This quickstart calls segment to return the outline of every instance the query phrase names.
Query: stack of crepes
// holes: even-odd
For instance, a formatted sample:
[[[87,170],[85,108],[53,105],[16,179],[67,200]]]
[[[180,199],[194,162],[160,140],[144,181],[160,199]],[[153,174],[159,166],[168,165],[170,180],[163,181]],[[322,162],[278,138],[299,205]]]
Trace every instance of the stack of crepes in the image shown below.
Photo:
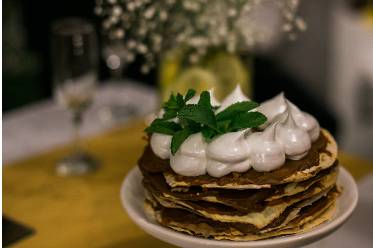
[[[280,168],[266,172],[261,172],[251,169],[244,172],[233,172],[221,177],[213,177],[207,174],[198,176],[184,176],[176,173],[172,170],[169,159],[161,159],[154,153],[150,145],[146,147],[144,152],[138,164],[143,176],[143,184],[146,190],[145,208],[148,215],[162,225],[191,235],[219,240],[235,240],[240,241],[257,240],[280,236],[305,232],[330,219],[334,215],[336,199],[339,193],[336,183],[338,173],[337,146],[335,141],[328,131],[321,129],[320,133],[312,145],[306,156],[298,160],[287,160]]]

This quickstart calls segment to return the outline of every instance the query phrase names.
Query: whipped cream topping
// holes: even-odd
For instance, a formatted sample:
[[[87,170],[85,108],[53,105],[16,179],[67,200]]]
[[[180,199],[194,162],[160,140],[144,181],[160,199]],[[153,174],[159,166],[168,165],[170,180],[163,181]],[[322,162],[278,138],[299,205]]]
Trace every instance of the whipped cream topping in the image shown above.
[[[245,141],[245,134],[251,131],[246,129],[247,130],[243,130],[236,132],[232,132],[221,135],[214,139],[208,146],[207,151],[207,155],[211,158],[218,161],[225,162],[235,162],[244,160],[248,157],[249,149],[248,145]]]
[[[255,132],[249,137],[248,142],[250,148],[250,160],[252,168],[257,171],[265,171],[265,172],[277,169],[284,164],[286,157],[284,149],[280,142],[276,142],[276,133],[277,123],[274,123],[262,132]]]
[[[180,148],[173,157],[172,155],[170,161],[171,168],[178,174],[186,176],[193,176],[206,174],[206,164],[207,160],[206,156],[206,150],[207,144],[203,140],[202,133],[197,133],[190,136],[185,140]]]
[[[289,101],[287,101],[288,106],[292,116],[294,119],[296,124],[302,128],[307,131],[311,139],[311,141],[314,141],[318,139],[320,132],[320,127],[318,121],[311,115],[305,112],[302,112],[299,108]]]
[[[266,116],[268,120],[266,123],[261,126],[262,129],[274,122],[279,121],[285,116],[284,113],[289,112],[297,125],[307,131],[310,137],[312,142],[318,139],[320,132],[320,127],[318,121],[311,115],[307,113],[302,111],[295,105],[287,99],[285,97],[283,92],[276,96],[260,104],[257,110]]]
[[[306,130],[298,126],[297,125],[294,120],[291,113],[287,111],[285,119],[278,124],[276,128],[275,135],[275,140],[283,147],[284,151],[288,158],[294,160],[298,160],[305,156],[311,147],[311,140]]]
[[[244,172],[250,169],[266,172],[280,168],[284,164],[286,159],[294,160],[298,160],[302,158],[307,154],[311,147],[312,142],[318,139],[320,132],[320,128],[319,124],[315,118],[309,114],[302,111],[292,103],[282,93],[262,103],[256,110],[264,114],[268,120],[264,125],[260,127],[262,131],[254,131],[249,128],[235,132],[226,133],[217,137],[209,143],[205,142],[201,133],[197,133],[190,136],[184,141],[175,155],[171,154],[170,147],[172,136],[154,133],[151,138],[150,142],[153,152],[162,159],[170,159],[170,167],[178,174],[186,176],[197,176],[207,174],[214,177],[221,177],[232,172]],[[248,97],[244,95],[240,87],[238,85],[222,102],[216,112],[220,112],[232,104],[244,101],[249,101]],[[219,102],[211,95],[211,105],[218,106]],[[187,103],[197,103],[200,96],[195,96]]]
[[[250,101],[250,99],[243,93],[241,88],[240,85],[237,85],[235,89],[223,100],[220,106],[216,111],[216,113],[218,113],[225,109],[229,106],[235,103],[245,101]]]
[[[269,124],[274,122],[276,117],[278,117],[278,116],[286,111],[288,107],[287,106],[286,100],[283,92],[276,96],[271,99],[267,100],[260,104],[260,106],[256,109],[267,117],[267,122],[262,126],[265,127],[269,125]]]
[[[241,173],[246,171],[251,168],[250,162],[248,161],[244,161],[236,163],[224,163],[214,160],[208,160],[206,169],[208,174],[211,176],[216,177],[221,177],[228,174],[232,172],[239,172]]]
[[[163,159],[167,159],[170,158],[171,154],[171,149],[170,149],[172,137],[171,135],[162,134],[158,133],[153,133],[150,140],[150,144],[153,151],[157,156]]]

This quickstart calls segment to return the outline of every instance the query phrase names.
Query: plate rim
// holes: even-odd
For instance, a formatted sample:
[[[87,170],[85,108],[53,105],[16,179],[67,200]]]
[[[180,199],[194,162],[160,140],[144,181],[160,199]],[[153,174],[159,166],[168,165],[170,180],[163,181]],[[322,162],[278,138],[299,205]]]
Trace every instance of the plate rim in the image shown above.
[[[323,237],[338,229],[349,218],[356,207],[358,202],[358,191],[356,183],[353,177],[343,165],[339,165],[339,170],[338,179],[345,176],[345,180],[350,182],[345,185],[339,185],[344,188],[348,185],[354,197],[345,212],[344,212],[336,218],[321,225],[307,232],[303,233],[268,239],[252,241],[240,241],[216,240],[193,236],[179,232],[173,230],[162,226],[157,223],[152,223],[145,217],[138,215],[131,204],[127,201],[125,196],[126,186],[135,173],[141,173],[137,165],[126,174],[126,175],[121,185],[120,194],[121,204],[127,214],[133,222],[137,225],[145,232],[158,239],[161,239],[154,234],[147,231],[142,225],[146,225],[150,228],[169,236],[174,240],[178,240],[181,242],[188,242],[189,244],[200,245],[203,243],[203,245],[214,247],[266,247],[272,245],[282,245],[302,239],[322,238]],[[337,211],[341,210],[337,206]],[[171,243],[162,239],[164,242]]]

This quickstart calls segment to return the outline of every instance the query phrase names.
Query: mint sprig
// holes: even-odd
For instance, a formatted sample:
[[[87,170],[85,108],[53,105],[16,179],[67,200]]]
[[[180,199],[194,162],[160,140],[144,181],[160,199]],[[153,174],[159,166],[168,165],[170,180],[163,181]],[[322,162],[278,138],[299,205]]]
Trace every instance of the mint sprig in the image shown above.
[[[172,135],[171,148],[172,155],[176,153],[184,141],[191,135],[195,133],[201,132],[206,142],[209,142],[219,135],[226,133],[259,126],[266,122],[267,118],[260,112],[248,112],[259,106],[256,102],[250,101],[239,102],[231,105],[219,113],[215,114],[216,106],[211,106],[211,99],[209,91],[203,91],[200,95],[199,100],[197,104],[186,104],[190,99],[195,96],[196,92],[190,88],[184,97],[179,92],[175,95],[171,94],[170,98],[163,105],[164,113],[162,117],[154,120],[149,127],[144,130],[148,133],[159,133]],[[178,124],[170,120],[178,117]]]
[[[267,119],[264,115],[259,112],[248,112],[244,113],[241,113],[235,116],[232,120],[230,126],[230,130],[238,130],[242,129],[249,128],[257,127],[264,123]]]
[[[144,130],[148,133],[159,133],[164,134],[173,135],[177,132],[181,130],[182,130],[182,126],[179,124],[174,122],[162,120],[163,119],[155,119],[151,124],[151,125]]]
[[[194,133],[192,130],[187,127],[175,133],[172,138],[171,143],[171,153],[174,154],[175,154],[181,145],[190,135]]]
[[[199,98],[198,105],[200,106],[204,106],[209,109],[212,109],[210,97],[210,95],[208,91],[203,91],[200,95],[200,100]]]
[[[184,98],[185,103],[186,102],[192,98],[196,93],[196,91],[192,89],[189,89]]]
[[[216,117],[217,120],[225,120],[234,118],[237,114],[244,113],[249,111],[259,106],[259,104],[255,102],[251,101],[241,101],[243,102],[238,102],[233,104],[229,106],[225,109],[217,114]]]
[[[182,119],[185,119],[193,121],[202,125],[208,126],[209,127],[213,129],[216,129],[216,119],[214,113],[211,108],[209,108],[203,105],[197,104],[190,104],[192,105],[187,105],[182,108],[178,113],[177,116]]]

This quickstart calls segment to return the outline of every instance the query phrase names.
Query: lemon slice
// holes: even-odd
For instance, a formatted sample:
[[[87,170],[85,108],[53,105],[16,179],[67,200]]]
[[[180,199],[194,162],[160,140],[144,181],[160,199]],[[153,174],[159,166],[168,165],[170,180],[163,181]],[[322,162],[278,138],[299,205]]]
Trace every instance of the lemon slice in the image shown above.
[[[220,83],[216,90],[216,95],[219,100],[221,100],[235,88],[238,83],[241,87],[244,93],[251,97],[251,90],[250,73],[249,69],[251,65],[250,64],[244,65],[239,57],[239,56],[232,54],[224,52],[218,52],[210,56],[206,61],[206,68],[210,70],[216,77]]]
[[[163,100],[166,100],[171,93],[171,92],[185,94],[190,88],[194,89],[198,94],[204,90],[208,90],[214,88],[218,85],[218,81],[214,74],[207,70],[197,66],[195,66],[187,69],[180,73],[180,74],[173,83],[171,83],[165,88],[163,96]]]

